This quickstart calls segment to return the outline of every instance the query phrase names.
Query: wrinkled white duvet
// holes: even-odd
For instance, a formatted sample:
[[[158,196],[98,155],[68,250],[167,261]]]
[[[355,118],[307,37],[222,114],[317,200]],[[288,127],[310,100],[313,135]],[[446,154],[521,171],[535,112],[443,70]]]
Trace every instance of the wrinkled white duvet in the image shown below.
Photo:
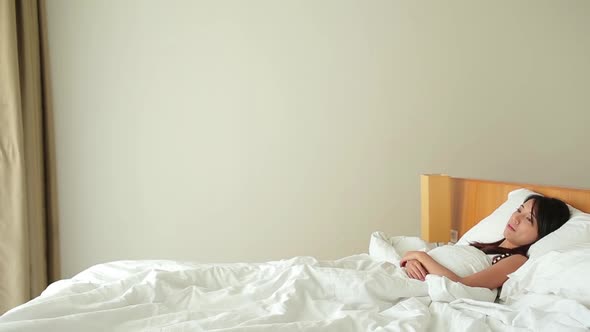
[[[0,331],[339,331],[480,331],[573,330],[584,330],[590,327],[590,311],[579,303],[547,294],[516,294],[510,306],[493,303],[495,293],[487,289],[468,287],[442,277],[428,276],[425,282],[409,279],[397,265],[363,254],[332,261],[319,261],[310,257],[301,257],[266,263],[202,264],[167,261],[123,261],[97,265],[70,279],[59,281],[49,286],[41,296],[0,316]]]
[[[430,293],[453,300],[453,292],[458,291],[449,280],[434,276],[425,282],[408,279],[401,269],[390,263],[377,261],[366,255],[357,255],[335,261],[321,262],[309,257],[299,257],[287,260],[258,264],[197,264],[155,261],[115,262],[96,266],[71,279],[54,283],[38,298],[5,314],[0,320],[0,331],[143,331],[150,330],[183,331],[389,331],[426,329],[429,322]],[[486,296],[486,290],[471,289],[474,296]]]

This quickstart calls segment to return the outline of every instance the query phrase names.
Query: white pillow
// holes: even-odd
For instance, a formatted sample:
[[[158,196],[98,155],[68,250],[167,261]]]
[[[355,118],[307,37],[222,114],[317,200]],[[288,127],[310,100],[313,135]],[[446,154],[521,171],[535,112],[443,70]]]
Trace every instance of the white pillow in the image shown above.
[[[459,240],[457,244],[467,245],[473,242],[478,242],[489,243],[497,241],[503,238],[503,232],[509,219],[512,214],[524,201],[527,197],[536,193],[527,189],[518,189],[509,193],[506,201],[493,212],[465,233]]]
[[[590,243],[590,215],[574,208],[568,205],[572,214],[571,218],[561,227],[557,230],[545,236],[530,247],[529,252],[529,257],[534,258],[538,257],[548,252],[573,245],[584,243]]]
[[[522,188],[510,192],[506,201],[491,214],[478,223],[461,237],[457,244],[468,244],[472,242],[482,242],[487,243],[494,242],[502,238],[504,229],[511,215],[524,201],[530,195],[539,194],[530,190]],[[538,257],[548,252],[575,244],[580,243],[590,243],[590,215],[568,205],[572,216],[562,227],[541,239],[530,247],[529,252],[530,257]]]
[[[504,283],[500,297],[502,300],[516,299],[525,292],[541,294],[554,294],[563,297],[575,300],[587,306],[590,306],[590,284],[588,281],[588,275],[590,275],[590,243],[571,245],[566,248],[550,252],[536,259],[529,259],[523,266],[513,273],[509,275],[509,279]]]

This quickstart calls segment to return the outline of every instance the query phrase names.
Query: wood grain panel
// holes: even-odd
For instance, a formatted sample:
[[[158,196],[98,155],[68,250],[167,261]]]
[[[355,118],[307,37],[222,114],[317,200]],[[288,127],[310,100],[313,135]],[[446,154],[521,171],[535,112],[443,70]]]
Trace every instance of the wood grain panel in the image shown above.
[[[450,237],[451,221],[451,178],[445,175],[422,175],[421,180],[421,238],[428,242],[448,242]]]
[[[451,220],[449,229],[441,229],[441,223],[437,223],[436,231],[442,234],[436,235],[430,231],[428,235],[433,238],[440,238],[448,235],[451,228],[459,231],[459,237],[481,220],[490,214],[507,199],[508,193],[518,188],[526,188],[544,195],[560,199],[582,211],[590,212],[590,190],[584,189],[506,182],[448,177],[450,185]],[[433,213],[423,211],[422,225],[438,221]],[[429,189],[431,193],[444,192],[444,187],[442,190],[432,187],[439,183],[435,181],[431,185]],[[422,177],[427,179],[434,175],[423,175]],[[446,175],[435,175],[439,180]],[[430,195],[429,200],[438,200]],[[429,216],[424,218],[425,213]]]

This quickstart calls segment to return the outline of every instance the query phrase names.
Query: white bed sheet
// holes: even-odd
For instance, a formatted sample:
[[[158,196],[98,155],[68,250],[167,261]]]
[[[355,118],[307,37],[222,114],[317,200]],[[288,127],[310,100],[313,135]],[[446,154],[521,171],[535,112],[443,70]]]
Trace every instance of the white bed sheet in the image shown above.
[[[432,277],[426,282],[409,279],[401,269],[390,263],[377,261],[366,255],[357,255],[334,261],[321,262],[309,257],[297,257],[293,259],[259,264],[197,264],[162,261],[139,261],[115,262],[96,266],[71,279],[52,284],[40,297],[10,311],[0,318],[0,331],[105,331],[187,330],[204,331],[368,331],[425,330],[429,322],[430,292],[445,293],[444,298],[454,298],[452,292],[457,291],[446,278]],[[476,288],[473,296],[486,296],[480,294]]]
[[[49,286],[41,296],[0,316],[0,331],[339,331],[560,331],[584,331],[590,328],[590,310],[580,303],[552,294],[521,293],[512,296],[510,305],[494,303],[494,293],[486,289],[467,287],[442,277],[428,276],[425,282],[409,279],[397,265],[363,254],[332,261],[319,261],[310,257],[300,257],[267,263],[203,264],[166,261],[122,261],[97,265],[70,279],[59,281]]]

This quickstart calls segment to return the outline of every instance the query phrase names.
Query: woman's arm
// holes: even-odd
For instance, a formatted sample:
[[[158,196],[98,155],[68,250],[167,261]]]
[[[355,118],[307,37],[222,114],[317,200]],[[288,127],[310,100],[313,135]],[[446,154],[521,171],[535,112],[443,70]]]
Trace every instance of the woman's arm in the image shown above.
[[[515,271],[526,262],[527,258],[522,255],[513,255],[503,259],[497,263],[481,271],[462,278],[457,275],[442,265],[437,262],[425,252],[417,251],[411,251],[406,254],[400,262],[400,265],[405,265],[408,260],[414,259],[420,262],[429,273],[446,277],[452,281],[459,282],[465,285],[475,287],[483,287],[493,289],[500,287],[508,279],[507,275]]]

